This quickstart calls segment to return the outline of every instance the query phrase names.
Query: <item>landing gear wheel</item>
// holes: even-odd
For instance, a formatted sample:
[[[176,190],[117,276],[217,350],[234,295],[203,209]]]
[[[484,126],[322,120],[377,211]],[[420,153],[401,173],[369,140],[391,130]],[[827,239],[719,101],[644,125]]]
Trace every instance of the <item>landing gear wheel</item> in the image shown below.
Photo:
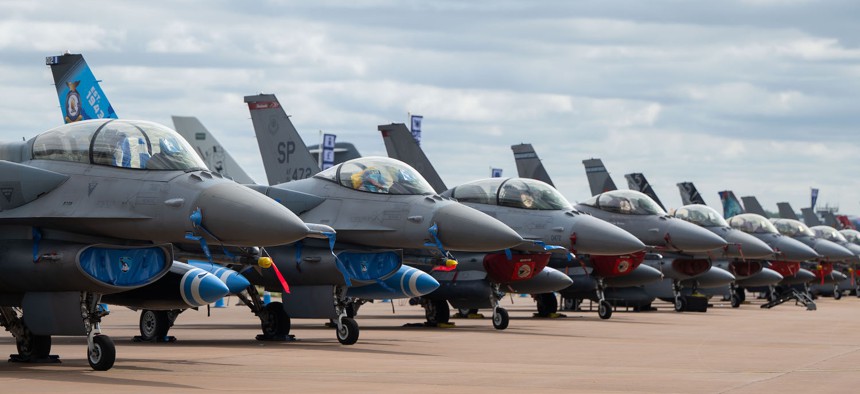
[[[604,300],[605,301],[600,301],[598,305],[598,315],[600,318],[605,320],[610,318],[613,312],[612,307],[608,302]]]
[[[16,343],[18,354],[22,359],[30,361],[48,359],[51,347],[51,336],[45,335],[34,335],[27,330],[28,334],[20,340],[17,340]]]
[[[499,330],[503,330],[507,328],[509,324],[509,317],[508,313],[505,309],[501,307],[497,307],[494,311],[493,316],[493,325],[495,329]]]
[[[558,312],[558,301],[554,293],[544,293],[542,294],[537,294],[536,297],[538,316],[546,317],[550,315]]]
[[[449,306],[446,300],[430,300],[425,307],[425,315],[427,322],[431,325],[435,325],[448,323],[450,318],[450,311]]]
[[[842,298],[842,291],[837,290],[837,291],[834,292],[834,294],[833,298],[836,300],[838,300]]]
[[[336,332],[338,341],[344,345],[352,345],[356,343],[358,339],[359,335],[359,328],[357,322],[353,318],[345,317],[341,319],[341,324],[337,328]]]
[[[291,321],[289,317],[286,313],[281,302],[271,302],[264,307],[261,316],[261,327],[264,336],[268,338],[285,338],[289,333],[291,326]]]
[[[740,299],[737,294],[732,294],[730,298],[731,306],[733,308],[739,308],[742,302]]]
[[[683,297],[679,297],[675,299],[674,306],[674,310],[677,312],[681,312],[685,310],[686,310],[686,301]]]
[[[472,308],[458,308],[458,313],[459,317],[461,317],[465,318],[478,313],[478,309]]]
[[[98,335],[93,337],[93,345],[92,349],[89,349],[88,360],[89,364],[93,370],[100,371],[105,371],[110,369],[114,365],[116,357],[116,352],[114,343],[107,335]]]
[[[142,310],[139,322],[139,328],[142,340],[146,341],[150,341],[166,337],[171,325],[170,319],[168,311]]]
[[[562,308],[563,310],[572,311],[576,310],[578,304],[577,299],[568,297],[563,297],[562,302]]]

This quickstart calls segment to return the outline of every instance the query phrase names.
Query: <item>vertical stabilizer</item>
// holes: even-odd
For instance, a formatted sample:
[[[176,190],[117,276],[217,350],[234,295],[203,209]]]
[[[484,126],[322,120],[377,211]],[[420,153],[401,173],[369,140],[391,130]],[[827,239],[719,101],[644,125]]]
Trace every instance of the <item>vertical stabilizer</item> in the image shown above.
[[[618,190],[616,186],[612,180],[601,159],[592,159],[583,160],[583,163],[592,195],[596,195],[608,191]]]
[[[511,145],[515,160],[519,177],[539,180],[553,186],[554,185],[550,178],[541,161],[537,155],[531,144]]]
[[[806,225],[811,227],[812,226],[822,225],[823,224],[816,214],[812,208],[801,208],[801,212],[803,216],[803,220]],[[836,228],[840,228],[835,226],[835,220],[833,224],[827,224]]]
[[[702,197],[697,189],[692,182],[682,182],[677,184],[680,192],[683,205],[698,204],[703,205],[707,205],[704,201]]]
[[[308,149],[275,96],[271,94],[261,94],[250,96],[245,96],[244,100],[248,105],[268,181],[271,186],[299,179],[309,178],[320,171],[319,165],[313,158]]]
[[[387,125],[379,125],[378,129],[381,133],[384,141],[388,157],[402,161],[411,166],[425,178],[438,194],[444,192],[447,188],[439,175],[413,137],[406,125],[401,123],[394,123]]]
[[[778,202],[777,205],[780,218],[788,219],[799,220],[799,219],[795,211],[793,210],[788,202]]]
[[[52,56],[46,57],[46,65],[50,65],[65,124],[81,120],[107,118],[117,118],[116,114],[86,62],[81,54],[66,54],[59,56]]]
[[[746,212],[751,213],[757,214],[765,217],[769,217],[761,205],[754,196],[745,196],[741,198],[743,202],[743,206],[746,208]]]
[[[204,161],[209,169],[243,184],[254,184],[254,180],[250,177],[215,138],[196,117],[176,116],[172,116],[172,118],[175,130],[187,141],[191,144]]]
[[[727,219],[736,215],[741,214],[745,212],[744,208],[739,201],[732,191],[727,190],[725,191],[720,191],[719,193],[720,199],[722,203],[724,214],[724,218]]]
[[[647,180],[642,173],[632,173],[624,175],[628,183],[628,188],[632,190],[638,191],[647,195],[651,198],[665,211],[666,209],[665,207],[656,195],[656,194],[650,184]]]

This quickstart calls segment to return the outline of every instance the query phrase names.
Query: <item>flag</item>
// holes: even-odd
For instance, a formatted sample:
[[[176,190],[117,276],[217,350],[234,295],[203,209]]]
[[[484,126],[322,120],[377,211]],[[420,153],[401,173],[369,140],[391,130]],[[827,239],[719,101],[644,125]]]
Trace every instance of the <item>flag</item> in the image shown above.
[[[334,162],[334,151],[335,147],[336,135],[332,134],[323,134],[323,142],[321,152],[322,161],[321,170],[327,169],[333,166]]]
[[[421,127],[423,119],[423,116],[419,115],[411,115],[411,132],[417,144],[420,146],[421,138]]]
[[[496,178],[502,177],[503,169],[499,168],[491,168],[491,177]]]
[[[814,209],[815,205],[816,205],[819,189],[817,188],[812,188],[811,191],[811,205],[810,207]]]

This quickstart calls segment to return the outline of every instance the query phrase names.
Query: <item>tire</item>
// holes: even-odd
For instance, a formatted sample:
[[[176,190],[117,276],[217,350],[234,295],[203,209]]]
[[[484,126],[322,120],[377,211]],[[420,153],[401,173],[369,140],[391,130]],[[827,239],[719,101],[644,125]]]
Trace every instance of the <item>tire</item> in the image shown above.
[[[509,315],[505,308],[497,307],[494,311],[493,316],[493,320],[492,318],[494,328],[498,330],[503,330],[507,328],[509,324]]]
[[[465,318],[478,313],[478,309],[474,308],[458,308],[458,315],[461,317]]]
[[[448,323],[450,319],[450,311],[449,306],[446,300],[430,300],[425,307],[425,316],[429,325],[435,325]]]
[[[745,301],[745,290],[742,288],[736,288],[734,294],[735,295],[737,296],[741,304],[742,303]]]
[[[598,315],[601,319],[605,320],[610,319],[611,316],[613,312],[612,307],[606,300],[599,302],[598,309]]]
[[[836,300],[840,300],[842,297],[842,291],[836,290],[834,293],[833,298]]]
[[[730,298],[731,306],[733,308],[739,308],[742,302],[740,299],[737,294],[732,294]]]
[[[93,338],[93,349],[88,351],[88,362],[92,369],[98,371],[105,371],[112,368],[116,359],[116,352],[114,343],[107,335],[98,335]]]
[[[166,337],[171,325],[170,319],[168,311],[162,311],[148,310],[145,309],[141,311],[139,323],[139,328],[142,340],[149,341]]]
[[[539,316],[545,317],[558,312],[558,301],[554,293],[544,293],[536,295],[537,308]]]
[[[49,357],[51,346],[51,336],[47,335],[34,335],[27,330],[28,334],[24,340],[16,340],[16,345],[18,352],[18,354],[22,359],[30,361],[45,359]]]
[[[352,345],[356,343],[358,339],[359,335],[359,327],[356,321],[352,318],[344,317],[341,321],[341,325],[337,327],[336,331],[336,335],[339,342],[343,345]]]
[[[674,306],[674,310],[677,312],[681,312],[685,310],[686,310],[686,302],[684,298],[683,297],[679,297],[675,299]]]
[[[577,300],[574,298],[567,297],[563,297],[562,302],[562,310],[571,311],[575,311],[577,306]]]
[[[261,318],[261,328],[264,336],[268,338],[275,338],[284,337],[288,335],[291,328],[291,321],[289,317],[286,313],[281,302],[271,302],[265,306]]]

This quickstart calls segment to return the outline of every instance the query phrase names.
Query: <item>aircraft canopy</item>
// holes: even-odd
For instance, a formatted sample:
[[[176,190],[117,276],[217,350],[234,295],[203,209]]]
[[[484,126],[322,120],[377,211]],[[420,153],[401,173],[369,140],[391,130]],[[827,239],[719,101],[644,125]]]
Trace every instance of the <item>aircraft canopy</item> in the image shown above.
[[[631,190],[614,190],[605,192],[586,200],[582,204],[594,207],[605,211],[625,214],[640,215],[668,215],[656,202],[643,193]]]
[[[852,229],[841,229],[843,230],[839,230],[839,233],[843,235],[849,242],[857,244],[860,244],[860,231],[859,231]]]
[[[677,209],[674,213],[674,217],[705,227],[729,227],[728,223],[712,208],[708,206],[697,204],[693,204],[691,205],[687,205]]]
[[[165,126],[150,122],[133,120],[100,119],[69,123],[44,132],[33,139],[32,160],[51,160],[76,162],[134,169],[157,170],[190,170],[207,169],[205,164],[190,145],[175,131]]]
[[[799,221],[791,219],[771,219],[774,225],[781,234],[791,237],[802,235],[814,237],[815,233],[811,230],[803,223]]]
[[[342,163],[318,173],[315,177],[329,180],[338,183],[343,186],[356,190],[383,194],[406,195],[422,195],[435,194],[434,190],[424,178],[410,166],[398,160],[382,157],[361,157]]]
[[[809,228],[814,232],[815,236],[821,238],[834,242],[838,243],[849,242],[844,235],[832,227],[823,225],[820,225]]]
[[[736,215],[728,219],[728,223],[731,227],[747,233],[770,233],[775,234],[779,233],[772,223],[762,216],[755,214],[739,214],[741,215]]]
[[[568,201],[553,187],[541,181],[525,178],[490,178],[482,180],[474,181],[452,188],[442,194],[454,198],[461,202],[506,206],[525,209],[538,210],[568,210],[573,209]]]

